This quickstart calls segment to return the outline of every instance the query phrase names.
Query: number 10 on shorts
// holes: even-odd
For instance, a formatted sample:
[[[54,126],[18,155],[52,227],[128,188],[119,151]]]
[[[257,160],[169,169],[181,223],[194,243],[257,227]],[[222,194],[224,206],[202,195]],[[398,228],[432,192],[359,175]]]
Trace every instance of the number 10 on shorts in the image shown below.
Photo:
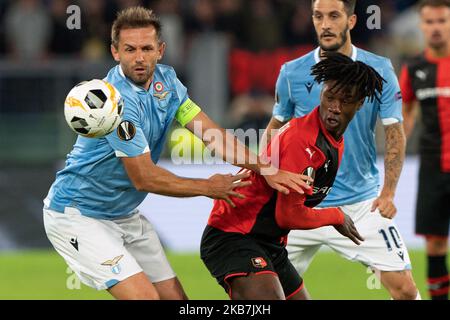
[[[400,238],[399,232],[397,230],[393,225],[388,228],[388,232],[385,231],[387,230],[381,229],[380,228],[379,232],[383,237],[385,241],[388,251],[392,251],[393,247],[391,243],[391,239],[396,248],[399,249],[403,246],[403,244]]]

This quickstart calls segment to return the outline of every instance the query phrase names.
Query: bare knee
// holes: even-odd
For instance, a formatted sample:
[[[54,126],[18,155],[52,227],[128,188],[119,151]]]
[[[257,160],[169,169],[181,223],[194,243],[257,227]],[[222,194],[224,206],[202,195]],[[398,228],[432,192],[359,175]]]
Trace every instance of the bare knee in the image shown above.
[[[114,286],[108,289],[109,293],[115,298],[119,300],[159,300],[160,297],[156,289],[145,274],[142,272],[129,277]]]
[[[415,300],[417,296],[418,292],[418,291],[414,283],[410,282],[412,283],[406,283],[398,287],[391,289],[391,295],[394,300]]]
[[[415,300],[418,294],[418,291],[413,279],[410,271],[401,271],[397,272],[396,271],[392,272],[382,272],[381,276],[381,280],[389,292],[391,296],[394,300]]]

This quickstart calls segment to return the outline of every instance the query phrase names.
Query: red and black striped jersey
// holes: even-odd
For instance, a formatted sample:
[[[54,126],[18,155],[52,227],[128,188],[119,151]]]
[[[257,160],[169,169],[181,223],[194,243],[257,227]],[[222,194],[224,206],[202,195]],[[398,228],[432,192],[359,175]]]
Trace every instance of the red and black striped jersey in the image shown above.
[[[343,223],[344,217],[341,211],[335,208],[320,209],[311,209],[322,201],[331,190],[342,156],[344,146],[343,137],[337,142],[326,130],[319,115],[319,107],[303,117],[292,120],[282,128],[267,147],[267,154],[272,164],[279,163],[279,168],[291,172],[308,174],[314,178],[313,190],[307,195],[301,195],[293,191],[288,195],[281,194],[270,187],[263,176],[252,172],[248,179],[253,182],[250,186],[239,189],[238,192],[245,195],[245,199],[232,198],[236,208],[232,207],[223,200],[216,200],[207,224],[223,231],[261,236],[270,239],[284,239],[291,229],[312,229],[327,225],[337,225]]]
[[[440,167],[443,172],[450,172],[450,56],[438,59],[431,57],[427,51],[421,55],[412,59],[403,67],[400,79],[400,84],[404,102],[409,103],[417,100],[420,104],[422,116],[423,129],[420,136],[420,144],[419,151],[422,160]]]

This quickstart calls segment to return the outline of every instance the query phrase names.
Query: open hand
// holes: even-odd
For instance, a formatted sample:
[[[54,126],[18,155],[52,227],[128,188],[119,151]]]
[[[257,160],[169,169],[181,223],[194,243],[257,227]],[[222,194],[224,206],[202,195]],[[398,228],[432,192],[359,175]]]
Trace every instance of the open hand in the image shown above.
[[[360,235],[355,226],[353,221],[348,215],[344,213],[344,222],[342,225],[334,226],[335,228],[339,233],[353,241],[355,244],[360,245],[360,241],[364,241],[364,238]]]
[[[277,170],[276,174],[268,174],[263,176],[270,187],[288,196],[290,188],[300,194],[304,194],[306,190],[311,190],[311,186],[313,179],[305,175],[298,174],[282,170]]]
[[[210,184],[209,190],[208,197],[215,199],[219,199],[224,200],[228,203],[233,207],[235,207],[235,205],[231,199],[231,197],[236,197],[242,199],[246,197],[239,193],[234,191],[235,188],[240,188],[245,187],[251,185],[251,181],[240,181],[250,176],[250,172],[246,172],[235,175],[229,174],[226,175],[218,174],[211,176],[208,180]]]

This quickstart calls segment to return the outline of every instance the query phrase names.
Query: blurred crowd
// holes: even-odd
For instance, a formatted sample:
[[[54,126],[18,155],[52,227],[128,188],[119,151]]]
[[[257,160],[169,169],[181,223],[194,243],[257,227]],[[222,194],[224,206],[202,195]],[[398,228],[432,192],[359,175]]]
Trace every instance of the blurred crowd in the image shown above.
[[[135,5],[142,5],[153,9],[161,17],[165,30],[166,41],[170,41],[169,52],[182,52],[189,43],[189,39],[197,33],[208,32],[222,32],[227,33],[233,46],[253,51],[272,50],[282,47],[316,43],[311,21],[310,0],[125,0],[0,0],[0,54],[13,59],[28,59],[32,60],[50,58],[56,56],[72,56],[91,59],[109,58],[110,28],[118,10]],[[352,34],[354,42],[363,47],[368,47],[373,39],[386,33],[398,14],[414,4],[418,0],[374,0],[358,0],[357,13],[361,20],[368,16],[367,8],[374,4],[381,7],[383,27],[379,30],[372,30],[369,34],[364,23],[359,23]],[[81,8],[81,29],[70,30],[66,24],[70,14],[66,12],[67,8],[74,4]]]
[[[31,63],[37,63],[57,58],[71,58],[93,60],[111,59],[109,50],[111,25],[118,11],[129,6],[142,5],[153,9],[160,17],[163,24],[163,37],[168,46],[163,62],[174,66],[182,76],[185,56],[197,35],[208,33],[223,33],[228,40],[230,51],[230,124],[239,122],[241,126],[263,127],[273,105],[273,93],[275,81],[281,64],[310,50],[317,44],[311,20],[311,0],[305,0],[29,0],[0,0],[0,59]],[[352,40],[357,46],[391,57],[396,67],[403,56],[418,52],[420,32],[417,27],[418,19],[413,6],[418,0],[358,0],[357,11],[359,22],[352,34]],[[370,15],[366,9],[372,5],[378,5],[381,9],[381,29],[368,32],[366,22]],[[67,13],[67,8],[75,4],[81,8],[81,28],[70,30],[66,25],[71,12]],[[265,74],[260,73],[263,65]]]

